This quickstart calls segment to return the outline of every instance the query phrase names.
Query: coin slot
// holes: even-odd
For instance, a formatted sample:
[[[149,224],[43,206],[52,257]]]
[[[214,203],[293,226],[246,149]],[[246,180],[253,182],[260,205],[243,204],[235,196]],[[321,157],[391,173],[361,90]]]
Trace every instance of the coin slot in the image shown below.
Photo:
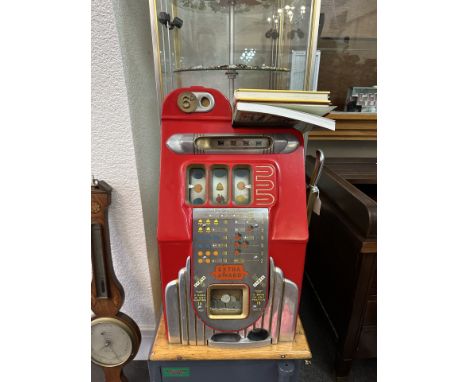
[[[207,92],[193,92],[193,93],[196,98],[196,107],[195,112],[206,112],[210,111],[214,108],[215,102],[213,95]]]
[[[209,107],[211,103],[210,99],[206,97],[202,97],[200,101],[201,105],[206,108],[208,108]]]

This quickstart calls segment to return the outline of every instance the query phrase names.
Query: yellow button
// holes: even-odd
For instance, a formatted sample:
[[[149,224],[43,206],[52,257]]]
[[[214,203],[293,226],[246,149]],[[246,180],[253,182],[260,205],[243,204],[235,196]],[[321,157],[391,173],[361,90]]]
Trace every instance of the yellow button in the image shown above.
[[[210,219],[206,219],[206,221],[205,222],[209,224],[210,223]]]
[[[202,263],[203,261],[203,259],[199,258],[198,261],[198,263]]]
[[[218,256],[219,252],[218,254],[218,251],[215,250],[213,253],[214,256]]]
[[[218,225],[218,221],[216,218],[214,221],[215,226],[216,225]]]
[[[211,230],[211,228],[210,227],[206,227],[206,232],[210,232]]]
[[[198,224],[202,224],[203,223],[202,219],[199,219],[198,222]]]
[[[210,251],[206,251],[205,254],[206,256],[210,256],[211,254],[211,252]]]
[[[203,256],[203,251],[198,251],[198,256]]]
[[[206,259],[205,260],[206,263],[210,263],[210,259],[208,258]]]
[[[203,231],[202,227],[199,227],[198,230],[198,232],[203,232]]]

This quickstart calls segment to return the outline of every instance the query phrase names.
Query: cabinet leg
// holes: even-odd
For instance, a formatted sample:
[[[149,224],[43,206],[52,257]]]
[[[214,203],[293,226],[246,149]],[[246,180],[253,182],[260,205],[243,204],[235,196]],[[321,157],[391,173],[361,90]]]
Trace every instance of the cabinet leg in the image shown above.
[[[108,382],[128,382],[128,380],[124,374],[123,371],[123,366],[116,366],[118,367],[108,368],[103,368],[105,376],[105,381]]]
[[[337,354],[335,364],[335,368],[337,381],[345,381],[347,378],[350,372],[352,364],[352,359],[346,359],[341,356],[341,355]]]

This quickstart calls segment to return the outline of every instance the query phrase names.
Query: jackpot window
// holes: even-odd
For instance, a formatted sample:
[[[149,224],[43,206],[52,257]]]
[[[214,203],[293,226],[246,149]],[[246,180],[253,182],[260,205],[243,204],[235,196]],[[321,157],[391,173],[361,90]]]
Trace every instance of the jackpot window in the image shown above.
[[[249,294],[247,286],[244,284],[214,284],[209,287],[207,292],[208,296],[207,298],[208,304],[208,315],[210,319],[241,319],[246,318],[248,314],[249,299]]]

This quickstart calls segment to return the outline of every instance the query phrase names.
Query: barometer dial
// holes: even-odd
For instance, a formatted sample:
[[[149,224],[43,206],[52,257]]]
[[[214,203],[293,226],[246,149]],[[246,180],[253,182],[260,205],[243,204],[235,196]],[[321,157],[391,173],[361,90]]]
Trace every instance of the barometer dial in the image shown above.
[[[111,317],[100,317],[93,320],[91,324],[91,358],[93,363],[105,367],[113,367],[121,365],[132,359],[138,347],[138,337],[128,325],[118,319]]]

